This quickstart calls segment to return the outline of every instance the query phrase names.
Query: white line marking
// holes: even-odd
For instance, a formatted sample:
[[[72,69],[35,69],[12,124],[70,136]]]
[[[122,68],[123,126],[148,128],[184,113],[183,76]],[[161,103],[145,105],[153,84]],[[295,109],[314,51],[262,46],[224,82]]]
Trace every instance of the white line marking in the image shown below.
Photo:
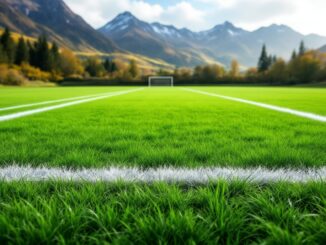
[[[29,166],[23,167],[15,165],[0,168],[0,181],[36,181],[38,182],[51,180],[60,181],[79,181],[96,182],[100,181],[109,182],[123,181],[128,182],[141,182],[148,183],[162,181],[170,183],[177,182],[192,184],[208,183],[212,181],[221,180],[231,181],[236,180],[241,180],[249,182],[267,183],[272,182],[280,182],[303,183],[314,181],[326,181],[326,167],[318,169],[304,169],[300,170],[290,169],[276,169],[272,170],[260,167],[256,168],[226,168],[228,167],[202,168],[189,169],[187,168],[170,168],[168,167],[144,169],[136,168],[121,168],[115,167],[99,169],[94,168],[75,170],[64,168],[54,168],[40,167],[34,168]]]
[[[248,104],[268,109],[281,112],[290,114],[305,118],[306,118],[322,122],[326,122],[326,116],[324,116],[307,112],[304,112],[287,108],[271,105],[252,101],[238,98],[216,94],[193,89],[188,89],[184,88],[183,90],[200,94],[211,96],[234,101]]]
[[[143,88],[139,89],[136,89],[124,91],[113,93],[106,95],[80,100],[75,101],[67,103],[56,105],[53,106],[40,108],[32,110],[20,112],[12,114],[1,116],[0,117],[0,122],[5,121],[11,120],[27,116],[44,112],[58,109],[66,107],[80,104],[94,101],[108,98],[112,97],[126,94],[138,91],[143,90]]]
[[[43,105],[57,103],[69,101],[82,99],[99,96],[104,95],[106,95],[110,93],[114,93],[114,91],[111,92],[103,93],[102,93],[90,95],[74,97],[62,99],[47,101],[33,103],[29,104],[19,105],[2,108],[0,108],[0,111],[5,111],[30,107],[41,105]]]

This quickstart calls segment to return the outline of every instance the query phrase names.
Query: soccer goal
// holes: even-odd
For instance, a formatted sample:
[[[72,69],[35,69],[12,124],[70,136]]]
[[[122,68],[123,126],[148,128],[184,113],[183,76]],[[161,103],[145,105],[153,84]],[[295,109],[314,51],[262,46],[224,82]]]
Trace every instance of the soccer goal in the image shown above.
[[[149,76],[148,83],[149,87],[158,86],[169,86],[173,87],[174,85],[174,78],[171,76],[151,76],[150,78]]]

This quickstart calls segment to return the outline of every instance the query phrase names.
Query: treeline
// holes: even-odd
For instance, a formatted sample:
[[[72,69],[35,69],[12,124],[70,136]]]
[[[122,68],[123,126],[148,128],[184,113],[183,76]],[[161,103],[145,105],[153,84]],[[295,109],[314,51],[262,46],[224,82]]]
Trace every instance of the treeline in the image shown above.
[[[301,42],[298,51],[296,50],[293,51],[291,58],[288,62],[281,58],[275,58],[271,60],[267,53],[265,45],[264,45],[258,64],[257,72],[250,72],[249,77],[253,80],[257,80],[261,82],[266,82],[272,84],[278,84],[282,83],[289,84],[296,84],[318,82],[322,81],[326,81],[326,54],[317,51],[311,50],[307,50],[305,47],[304,42]]]
[[[77,81],[85,81],[90,78],[98,78],[107,80],[122,81],[146,80],[144,73],[138,66],[135,60],[125,61],[114,59],[102,59],[94,56],[81,58],[76,56],[71,50],[59,47],[55,42],[49,43],[48,39],[44,36],[40,36],[37,40],[33,40],[22,37],[15,41],[10,31],[7,27],[0,37],[0,84],[11,85],[21,85],[33,81],[49,81],[56,82],[65,79],[73,79]],[[238,83],[290,84],[309,83],[313,82],[326,81],[326,54],[321,53],[313,50],[307,50],[303,42],[301,42],[299,49],[293,51],[291,59],[287,61],[274,55],[269,54],[265,45],[263,45],[257,67],[247,69],[247,70],[242,69],[238,61],[233,59],[227,70],[222,64],[215,64],[203,65],[192,68],[178,68],[172,73],[161,70],[157,72],[151,71],[157,75],[173,75],[177,83],[184,84],[213,84],[222,83],[227,84]]]
[[[304,42],[301,42],[298,50],[294,50],[292,54],[291,59],[287,61],[274,55],[268,54],[266,45],[263,45],[260,57],[259,58],[257,67],[241,71],[240,66],[237,60],[232,60],[229,69],[227,69],[221,65],[215,64],[198,66],[193,69],[187,68],[179,68],[174,71],[174,75],[177,82],[181,83],[197,83],[202,84],[213,83],[254,83],[277,84],[293,84],[308,83],[326,81],[326,54],[311,50],[306,50]],[[167,73],[160,71],[161,75],[167,75]]]
[[[30,41],[21,36],[17,42],[13,39],[12,34],[7,27],[0,37],[0,84],[11,85],[22,85],[30,81],[47,81],[56,82],[66,78],[73,78],[86,79],[90,77],[97,77],[111,79],[123,79],[130,80],[138,78],[140,71],[135,61],[132,60],[128,63],[119,60],[107,59],[101,59],[96,57],[80,58],[75,55],[71,50],[63,48],[59,48],[55,42],[49,43],[48,39],[44,36],[40,36],[36,41]]]

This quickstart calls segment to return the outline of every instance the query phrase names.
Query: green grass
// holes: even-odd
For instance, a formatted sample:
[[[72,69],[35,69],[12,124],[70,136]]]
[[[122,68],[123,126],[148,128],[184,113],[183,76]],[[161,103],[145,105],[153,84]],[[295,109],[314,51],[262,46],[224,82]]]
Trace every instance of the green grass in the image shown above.
[[[96,94],[113,92],[120,90],[127,89],[129,88],[109,87],[65,87],[43,88],[36,88],[32,87],[28,88],[10,87],[0,87],[0,108],[8,107],[11,106],[20,105],[45,101],[56,100],[74,97],[82,96],[86,96]]]
[[[302,185],[280,183],[262,186],[240,182],[227,183],[223,182],[213,183],[207,186],[201,186],[191,187],[158,183],[151,185],[108,184],[100,183],[95,184],[77,183],[21,183],[0,183],[0,244],[102,244],[106,242],[112,244],[247,244],[326,244],[326,187],[324,183],[313,183]]]
[[[14,164],[40,166],[63,166],[73,168],[90,167],[127,166],[149,167],[168,166],[186,167],[227,166],[247,167],[262,166],[269,168],[287,167],[291,168],[320,167],[326,165],[326,125],[323,123],[261,108],[208,96],[187,92],[177,88],[153,88],[134,93],[64,108],[6,122],[0,122],[0,166]],[[326,244],[326,183],[291,184],[287,183],[258,184],[243,182],[220,182],[195,186],[159,183],[150,184],[45,182],[0,182],[0,244],[222,244]],[[197,89],[291,108],[326,115],[326,90],[305,88],[199,87]],[[116,87],[110,88],[12,88],[0,87],[0,108],[8,106],[128,89]],[[42,107],[36,106],[0,113],[2,115]]]
[[[30,164],[34,166],[45,165],[49,166],[88,167],[129,166],[155,167],[164,165],[182,167],[215,166],[262,166],[270,168],[281,167],[291,167],[326,166],[326,132],[324,123],[319,122],[240,103],[188,92],[175,88],[153,88],[130,94],[84,104],[0,123],[0,166],[16,163],[22,165]],[[306,111],[323,110],[326,98],[314,96],[315,90],[305,89],[308,96],[296,95],[296,91],[303,90],[284,88],[284,101],[291,101],[288,106],[304,104]],[[46,88],[41,91],[67,97],[69,92],[74,95],[92,92],[101,92],[101,88],[60,88],[59,90]],[[242,89],[246,95],[258,93],[261,98],[264,92],[267,99],[277,93],[273,89],[237,88],[232,95],[239,96]],[[12,104],[17,103],[18,96],[13,96]],[[24,93],[24,89],[17,89],[18,94]],[[30,92],[29,96],[37,96],[38,93]],[[230,91],[235,88],[222,88]],[[9,94],[7,103],[11,102]],[[108,87],[102,90],[109,91]],[[282,101],[279,95],[277,100]]]
[[[209,92],[251,100],[279,106],[286,107],[293,109],[315,113],[322,115],[326,115],[326,88],[310,88],[288,87],[290,88],[282,87],[197,87],[197,89]]]

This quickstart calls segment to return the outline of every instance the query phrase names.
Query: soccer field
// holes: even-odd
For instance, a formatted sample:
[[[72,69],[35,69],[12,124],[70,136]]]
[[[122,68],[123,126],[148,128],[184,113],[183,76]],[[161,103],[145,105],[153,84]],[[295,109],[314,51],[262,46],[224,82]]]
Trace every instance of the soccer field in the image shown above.
[[[0,218],[0,243],[14,242],[29,243],[51,240],[56,243],[96,243],[103,239],[111,243],[190,243],[218,243],[241,244],[245,243],[322,244],[326,243],[326,114],[326,89],[253,87],[177,87],[171,88],[103,87],[82,87],[78,88],[0,88]]]

